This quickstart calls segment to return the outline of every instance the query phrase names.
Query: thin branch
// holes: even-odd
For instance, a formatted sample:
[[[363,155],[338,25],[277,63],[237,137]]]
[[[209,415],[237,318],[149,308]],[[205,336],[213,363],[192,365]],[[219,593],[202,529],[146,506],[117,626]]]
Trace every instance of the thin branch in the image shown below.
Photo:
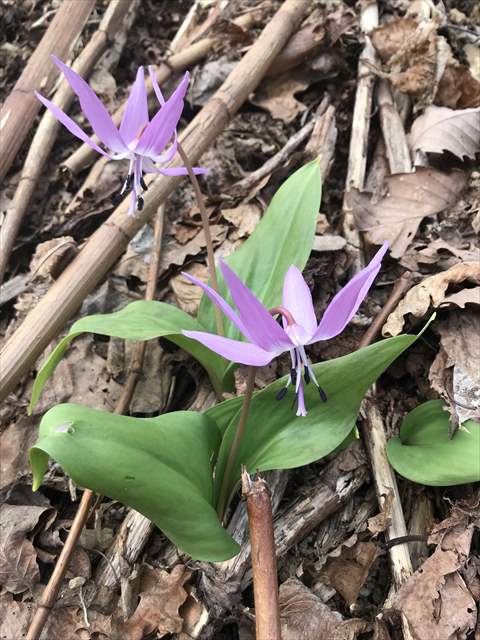
[[[257,639],[281,640],[281,631],[278,592],[277,568],[273,526],[272,505],[269,491],[265,481],[258,477],[252,480],[244,467],[242,474],[242,493],[246,500],[250,535],[254,593],[256,634]]]
[[[212,240],[210,230],[209,219],[204,202],[203,196],[200,187],[197,177],[194,172],[192,165],[180,142],[177,142],[177,149],[182,161],[186,168],[192,184],[198,206],[200,211],[207,250],[207,265],[209,272],[212,288],[218,293],[219,289],[215,265],[215,260]],[[217,305],[214,305],[217,333],[223,337],[224,331],[222,314]]]
[[[246,427],[251,400],[253,395],[256,371],[256,367],[252,366],[248,368],[248,373],[245,393],[240,416],[233,441],[229,453],[225,467],[217,508],[217,512],[221,521],[223,520],[229,497],[229,479],[235,465],[242,438]]]

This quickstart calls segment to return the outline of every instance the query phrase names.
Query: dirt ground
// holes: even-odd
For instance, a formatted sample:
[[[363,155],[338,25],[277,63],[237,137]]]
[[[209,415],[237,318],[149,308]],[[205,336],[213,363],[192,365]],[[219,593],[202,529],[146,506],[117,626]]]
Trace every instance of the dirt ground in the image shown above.
[[[301,52],[266,76],[200,160],[211,172],[201,179],[217,258],[229,254],[249,237],[277,189],[292,172],[316,155],[332,156],[325,170],[314,248],[304,272],[318,317],[355,267],[359,255],[370,255],[386,239],[392,247],[374,287],[347,329],[337,338],[311,346],[309,354],[315,363],[354,352],[402,278],[405,284],[383,329],[383,336],[419,332],[436,308],[438,316],[416,343],[398,358],[380,378],[369,401],[389,438],[398,435],[404,416],[422,402],[443,397],[451,414],[451,431],[477,428],[480,412],[479,348],[480,212],[480,6],[472,0],[379,0],[380,27],[369,32],[374,52],[358,74],[366,40],[360,24],[375,0],[313,0],[302,24]],[[306,496],[306,506],[324,491],[326,504],[277,559],[283,640],[354,639],[473,640],[480,632],[479,483],[431,487],[396,475],[409,543],[388,544],[394,493],[376,497],[376,474],[363,435],[371,426],[372,412],[364,406],[358,420],[361,436],[347,449],[302,468],[267,473],[277,517],[285,529],[295,529],[295,505]],[[113,412],[128,375],[132,344],[87,333],[74,341],[52,376],[31,417],[26,413],[36,371],[72,321],[89,314],[113,312],[145,295],[153,237],[153,222],[142,229],[98,286],[83,298],[52,344],[0,406],[0,639],[23,639],[70,529],[82,493],[54,462],[40,490],[32,494],[28,448],[35,442],[40,417],[53,405],[70,401]],[[248,564],[240,570],[199,563],[182,554],[154,526],[138,546],[126,540],[125,519],[132,516],[128,507],[104,497],[96,506],[76,547],[41,639],[174,638],[253,639],[254,603]],[[94,180],[88,179],[91,166],[72,171],[67,162],[81,143],[62,126],[42,170],[11,253],[0,299],[0,346],[5,345],[93,234],[113,213],[112,198],[120,189],[127,173],[124,162],[104,162]],[[182,24],[189,24],[179,50],[206,36],[213,40],[208,53],[189,68],[192,80],[182,121],[186,125],[199,113],[279,9],[281,0],[232,0],[224,4],[200,0],[189,19],[194,0],[131,0],[129,19],[87,79],[111,113],[125,101],[139,65],[158,65],[171,56],[170,46]],[[186,178],[167,200],[156,297],[195,315],[201,294],[179,274],[182,270],[207,279],[205,242],[193,190]],[[172,410],[206,408],[216,401],[206,373],[189,355],[163,338],[148,342],[143,368],[128,408],[130,415],[149,418]],[[0,0],[0,99],[6,100],[60,5],[60,0]],[[43,113],[42,108],[5,177],[0,194],[0,220],[12,206],[28,150]],[[375,83],[364,148],[350,148],[354,109],[366,76]],[[98,0],[69,58],[73,60],[94,35],[108,3]],[[407,547],[412,571],[400,593],[390,561],[401,546]],[[256,382],[260,389],[289,371],[285,356],[263,368]],[[254,174],[306,127],[303,138],[258,179]],[[362,155],[367,167],[358,185],[350,171]],[[231,22],[255,9],[255,19],[247,30]],[[327,114],[333,119],[319,149],[317,136]],[[86,121],[75,99],[68,112],[83,126]],[[238,395],[245,389],[245,373],[242,367],[235,374]],[[176,72],[162,88],[168,96],[181,76]],[[118,574],[106,578],[115,548]],[[244,507],[238,498],[232,511],[241,519]],[[450,118],[439,118],[437,108],[449,109]],[[353,220],[354,233],[348,230],[346,218]],[[353,240],[361,236],[360,252]]]

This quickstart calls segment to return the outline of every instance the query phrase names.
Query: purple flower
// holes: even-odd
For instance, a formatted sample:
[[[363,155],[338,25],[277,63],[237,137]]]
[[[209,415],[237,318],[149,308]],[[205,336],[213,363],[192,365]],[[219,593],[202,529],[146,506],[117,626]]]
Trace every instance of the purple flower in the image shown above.
[[[74,93],[78,96],[82,110],[96,135],[109,151],[105,151],[98,145],[68,116],[54,104],[35,91],[36,96],[68,130],[99,153],[113,160],[128,159],[130,163],[127,176],[120,193],[120,197],[131,189],[131,199],[129,215],[143,208],[143,199],[140,195],[140,189],[146,190],[147,186],[142,177],[143,173],[158,173],[169,176],[187,175],[186,167],[161,168],[155,165],[170,162],[175,156],[177,149],[176,129],[183,110],[184,99],[189,83],[188,71],[169,99],[166,102],[159,88],[154,71],[149,66],[149,72],[155,93],[160,104],[160,109],[153,118],[149,121],[147,97],[143,67],[139,67],[134,85],[131,90],[119,129],[118,130],[104,106],[95,93],[80,76],[56,57],[52,56],[53,61],[60,68]],[[207,169],[193,168],[196,174],[206,173]],[[170,148],[164,151],[170,142]]]
[[[341,333],[359,308],[381,267],[381,261],[388,248],[386,242],[366,267],[349,281],[346,286],[337,293],[327,308],[319,324],[316,319],[310,291],[299,269],[291,265],[284,278],[282,306],[268,310],[225,263],[221,261],[221,269],[232,298],[238,310],[238,315],[222,297],[206,284],[184,272],[185,277],[202,288],[210,299],[216,304],[246,338],[246,342],[231,339],[201,331],[182,331],[184,335],[199,342],[228,360],[250,366],[263,366],[282,353],[290,351],[292,367],[286,385],[277,396],[278,400],[286,396],[290,384],[294,386],[298,404],[297,416],[305,416],[304,384],[312,382],[317,387],[322,400],[327,401],[325,391],[320,387],[305,351],[305,346],[334,337]],[[277,314],[282,317],[283,329],[272,316]]]

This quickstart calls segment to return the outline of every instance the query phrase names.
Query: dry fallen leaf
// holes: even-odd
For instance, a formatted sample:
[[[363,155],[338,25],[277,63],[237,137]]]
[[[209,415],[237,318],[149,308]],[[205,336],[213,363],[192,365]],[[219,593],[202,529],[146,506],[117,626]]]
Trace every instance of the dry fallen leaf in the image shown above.
[[[156,637],[160,638],[168,634],[182,632],[183,620],[179,614],[179,608],[185,601],[188,595],[183,586],[190,577],[190,572],[186,571],[184,566],[178,565],[169,572],[158,569],[145,568],[141,579],[140,590],[140,601],[133,615],[124,622],[119,622],[112,637],[120,639],[141,640],[147,635],[156,632]]]
[[[389,242],[392,257],[399,258],[403,255],[413,238],[423,218],[437,214],[455,204],[465,187],[467,177],[465,172],[458,170],[445,173],[432,168],[419,167],[414,173],[394,175],[386,178],[387,195],[376,202],[368,194],[352,190],[349,194],[349,202],[360,230],[365,232],[369,243],[381,244],[385,241]]]
[[[234,240],[248,236],[251,234],[260,220],[261,214],[261,209],[256,203],[244,203],[234,208],[223,209],[221,213],[224,219],[231,223],[236,227],[237,231],[230,234],[230,238]]]
[[[31,468],[28,455],[29,448],[34,445],[37,438],[37,424],[38,420],[34,417],[22,416],[17,421],[10,424],[0,435],[0,492],[12,486],[16,482],[20,481],[31,475]]]
[[[35,252],[30,264],[31,279],[52,277],[54,279],[58,277],[68,264],[76,255],[78,251],[75,240],[69,236],[57,237],[37,245]]]
[[[367,524],[368,530],[372,533],[374,538],[380,533],[384,532],[387,529],[391,522],[391,515],[393,503],[395,499],[395,494],[390,488],[385,496],[384,496],[382,508],[380,513],[368,519]]]
[[[26,536],[40,526],[47,527],[52,523],[56,516],[55,510],[49,507],[30,505],[23,506],[4,503],[0,508],[0,584],[8,591],[14,594],[20,593],[32,588],[35,583],[39,581],[40,575],[35,548]]]
[[[321,572],[321,577],[324,582],[335,589],[343,598],[349,607],[355,603],[372,565],[378,556],[378,545],[370,541],[359,541],[356,535],[353,535],[336,549],[328,555],[326,563]]]
[[[433,389],[439,393],[448,403],[452,416],[454,429],[468,419],[480,417],[480,368],[478,364],[480,360],[480,315],[471,312],[459,311],[452,311],[447,318],[438,321],[437,326],[440,333],[440,349],[431,367],[429,374],[429,379]],[[477,303],[480,304],[480,296]]]
[[[476,154],[480,151],[480,108],[472,109],[455,110],[444,107],[430,106],[413,123],[409,136],[410,147],[414,152],[419,150],[425,153],[441,153],[448,151],[460,158],[467,157],[474,159]]]
[[[196,315],[201,298],[203,293],[201,288],[185,278],[182,273],[170,279],[170,284],[172,288],[179,307],[191,315]],[[209,278],[208,268],[204,265],[199,263],[195,263],[183,271],[207,283]]]
[[[171,239],[166,242],[162,251],[160,273],[167,269],[172,265],[179,266],[183,265],[188,256],[196,256],[203,251],[206,246],[204,231],[202,229],[196,236],[184,245],[180,245],[175,239]],[[227,234],[228,229],[226,225],[212,224],[210,229],[213,245],[217,246],[223,242]]]
[[[253,104],[269,112],[273,118],[279,119],[287,124],[293,121],[297,115],[305,110],[306,106],[295,98],[295,94],[304,90],[308,87],[310,83],[308,79],[302,77],[299,71],[291,71],[273,78],[267,78],[256,92],[255,97],[251,100]]]
[[[477,613],[475,602],[458,571],[468,559],[474,526],[460,523],[443,534],[435,551],[405,583],[400,589],[393,603],[393,608],[404,615],[413,638],[417,640],[466,640],[469,632],[475,628]]]
[[[340,613],[333,611],[297,579],[291,578],[282,584],[279,591],[281,626],[281,636],[286,640],[312,640],[313,638],[333,640],[354,640],[358,634],[368,632],[371,627],[369,622],[357,619],[344,620]]]
[[[440,106],[462,109],[480,107],[480,81],[473,77],[469,69],[453,60],[446,68],[440,81],[434,102]]]
[[[480,262],[455,265],[446,271],[424,279],[421,283],[411,288],[395,309],[389,316],[382,330],[383,336],[395,336],[401,333],[405,320],[405,316],[410,313],[415,317],[420,318],[425,317],[430,307],[438,308],[445,301],[447,288],[452,284],[458,284],[468,280],[476,284],[480,284]],[[474,297],[469,301],[478,304],[478,297]],[[476,289],[466,289],[473,292],[475,296]]]

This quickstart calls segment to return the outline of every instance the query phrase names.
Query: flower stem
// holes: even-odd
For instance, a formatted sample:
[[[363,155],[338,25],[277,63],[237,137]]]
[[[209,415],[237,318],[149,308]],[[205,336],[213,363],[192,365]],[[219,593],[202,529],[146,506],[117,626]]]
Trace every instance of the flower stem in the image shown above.
[[[246,426],[251,400],[253,395],[256,371],[256,367],[252,366],[248,368],[248,372],[245,395],[239,420],[235,434],[226,464],[222,480],[222,484],[218,501],[217,510],[220,520],[223,520],[229,497],[228,491],[230,482],[229,480],[235,464],[242,437]]]
[[[177,141],[177,148],[180,156],[186,168],[192,184],[197,202],[200,211],[205,238],[207,253],[207,263],[212,288],[219,294],[218,282],[216,273],[213,246],[210,232],[209,221],[202,194],[199,183],[188,157],[179,141]],[[220,336],[224,336],[224,331],[222,315],[220,310],[216,305],[214,306],[217,332]]]

